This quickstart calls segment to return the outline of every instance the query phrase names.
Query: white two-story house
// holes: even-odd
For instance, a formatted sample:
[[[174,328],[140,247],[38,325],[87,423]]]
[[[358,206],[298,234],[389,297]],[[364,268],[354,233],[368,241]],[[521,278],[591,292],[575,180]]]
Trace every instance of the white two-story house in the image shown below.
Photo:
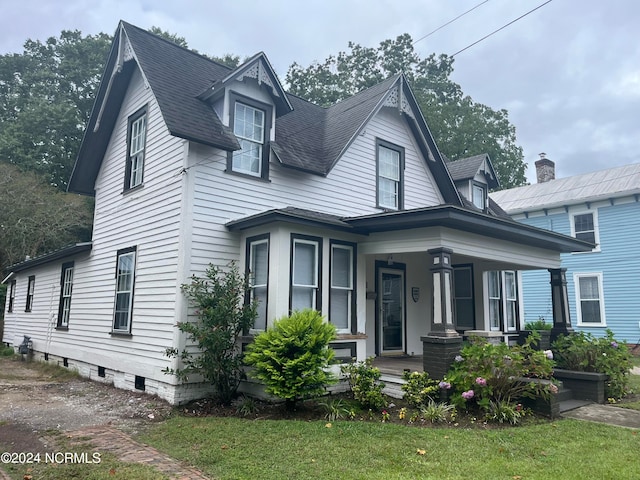
[[[460,339],[470,331],[507,340],[521,325],[517,279],[508,272],[560,269],[560,253],[592,249],[592,245],[574,238],[514,222],[488,199],[487,192],[497,182],[488,157],[466,159],[471,165],[452,176],[436,146],[405,77],[400,74],[330,107],[323,108],[286,93],[263,52],[233,70],[124,22],[120,22],[69,186],[71,192],[96,196],[93,240],[14,265],[4,280],[8,285],[4,342],[16,346],[28,334],[36,357],[77,368],[81,374],[125,388],[145,390],[177,404],[205,394],[207,385],[181,383],[161,370],[179,365],[163,353],[170,347],[182,348],[187,340],[174,325],[187,318],[188,304],[180,289],[193,275],[202,275],[210,263],[223,266],[234,260],[250,275],[253,297],[259,301],[259,314],[252,335],[296,309],[315,308],[337,327],[339,337],[332,345],[341,359],[394,355],[425,355],[425,369],[430,367],[429,348]]]

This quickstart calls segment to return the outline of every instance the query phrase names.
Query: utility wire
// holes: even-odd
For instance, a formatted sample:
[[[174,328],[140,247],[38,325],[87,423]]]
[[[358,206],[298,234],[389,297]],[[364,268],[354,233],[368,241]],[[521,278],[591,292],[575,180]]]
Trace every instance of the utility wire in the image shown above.
[[[414,46],[420,41],[430,36],[445,27],[457,20],[468,13],[469,13],[484,4],[490,0],[484,0],[484,1],[461,14],[444,24],[440,26],[434,30],[421,37],[417,40],[413,42]]]
[[[506,24],[469,45],[449,56],[452,58],[486,39],[498,32],[509,26],[528,15],[551,2],[553,0],[547,0],[547,1]]]

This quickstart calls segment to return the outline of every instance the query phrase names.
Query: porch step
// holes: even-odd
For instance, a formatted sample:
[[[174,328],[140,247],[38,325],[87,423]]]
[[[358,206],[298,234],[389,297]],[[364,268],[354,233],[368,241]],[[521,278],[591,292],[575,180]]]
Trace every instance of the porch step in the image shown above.
[[[381,372],[381,376],[380,380],[385,383],[385,387],[382,392],[390,397],[399,399],[404,397],[404,393],[401,388],[402,385],[406,383],[403,379],[395,375],[386,374]]]
[[[556,400],[561,403],[566,401],[573,400],[573,391],[562,386],[561,385],[558,392],[556,395]]]
[[[592,404],[592,401],[584,400],[580,400],[568,399],[570,400],[559,401],[559,412],[562,413],[587,405]]]

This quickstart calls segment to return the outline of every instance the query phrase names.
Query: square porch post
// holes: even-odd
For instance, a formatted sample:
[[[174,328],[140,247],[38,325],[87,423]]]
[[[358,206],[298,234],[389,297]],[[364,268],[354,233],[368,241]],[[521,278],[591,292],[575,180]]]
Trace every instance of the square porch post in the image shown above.
[[[552,298],[553,326],[551,332],[551,341],[555,340],[560,334],[569,334],[574,332],[571,324],[566,277],[566,268],[561,268],[557,269],[549,269],[551,278],[550,282],[552,290]]]
[[[453,317],[454,308],[453,293],[453,269],[451,262],[452,250],[447,248],[438,248],[427,251],[431,256],[431,270],[433,282],[433,292],[429,334],[421,337],[423,344],[423,368],[433,379],[442,379],[446,374],[454,360],[455,356],[459,354],[462,346],[462,338],[455,329]]]

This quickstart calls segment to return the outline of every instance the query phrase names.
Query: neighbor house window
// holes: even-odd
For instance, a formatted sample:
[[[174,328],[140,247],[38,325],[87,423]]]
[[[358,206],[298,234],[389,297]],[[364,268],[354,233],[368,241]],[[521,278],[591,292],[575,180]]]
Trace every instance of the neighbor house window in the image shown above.
[[[134,247],[118,251],[117,256],[116,279],[115,306],[113,329],[114,332],[130,332],[133,302],[135,265],[136,263],[136,248]]]
[[[489,321],[491,330],[502,331],[517,331],[519,312],[517,278],[517,273],[514,271],[489,271],[487,276],[488,308]]]
[[[28,279],[27,297],[26,298],[25,312],[32,312],[34,294],[35,284],[35,276],[29,276]]]
[[[341,332],[351,332],[356,323],[353,322],[355,301],[354,290],[354,246],[345,244],[331,243],[331,250],[330,275],[330,302],[329,321]]]
[[[377,145],[377,201],[379,207],[392,210],[398,210],[403,208],[403,177],[404,149],[384,141],[378,140]]]
[[[267,323],[268,277],[269,249],[269,236],[255,237],[247,240],[248,244],[248,272],[251,300],[257,302],[257,316],[254,323],[254,329],[261,330],[265,330]]]
[[[320,277],[320,254],[322,242],[319,238],[313,237],[293,236],[292,241],[291,295],[290,304],[290,310],[316,309],[320,311],[320,297],[319,293]]]
[[[486,189],[484,186],[474,183],[472,187],[472,201],[475,206],[479,209],[484,211],[486,208]]]
[[[71,262],[62,265],[62,269],[60,285],[61,286],[59,304],[58,320],[57,325],[60,328],[64,328],[68,327],[69,321],[71,300],[73,280],[74,264]]]
[[[147,112],[146,107],[129,117],[128,132],[128,144],[125,186],[125,190],[133,188],[142,184],[143,180],[145,157],[145,152],[147,125]]]
[[[587,326],[606,326],[604,309],[604,305],[602,281],[602,273],[580,273],[574,275],[575,286],[576,290],[576,305],[578,325]]]
[[[7,312],[13,312],[14,304],[15,300],[16,286],[16,280],[12,280],[11,283],[10,281],[9,290]]]
[[[269,153],[267,145],[269,130],[271,110],[268,106],[237,95],[231,95],[233,106],[231,123],[235,135],[242,149],[230,153],[228,169],[234,172],[264,178],[268,178],[268,163]]]
[[[575,238],[596,244],[594,250],[598,250],[599,248],[598,220],[596,212],[590,211],[592,212],[576,213],[571,216],[571,224],[572,234]]]

